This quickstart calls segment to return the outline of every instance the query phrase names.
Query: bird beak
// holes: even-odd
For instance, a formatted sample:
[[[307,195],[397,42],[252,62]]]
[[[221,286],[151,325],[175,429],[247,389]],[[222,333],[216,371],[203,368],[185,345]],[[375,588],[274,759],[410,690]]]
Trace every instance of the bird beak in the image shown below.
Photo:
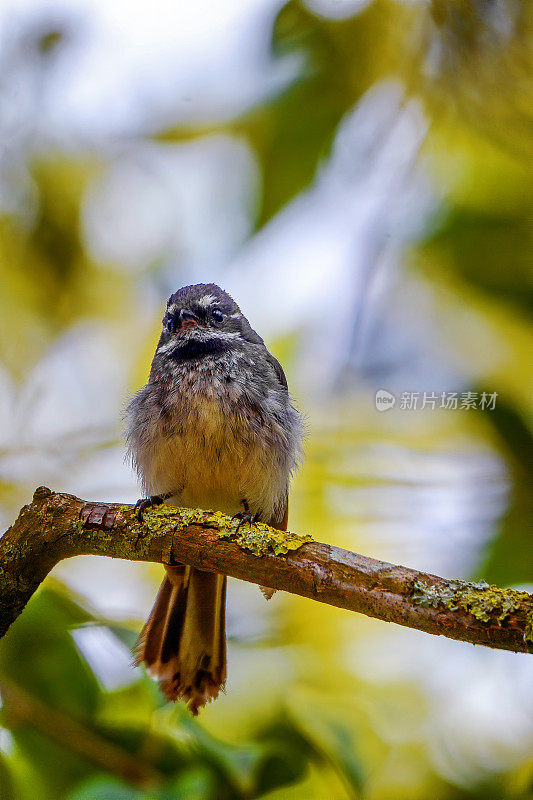
[[[184,309],[182,309],[179,314],[178,321],[178,326],[179,330],[183,330],[195,326],[200,325],[200,319],[191,311]]]

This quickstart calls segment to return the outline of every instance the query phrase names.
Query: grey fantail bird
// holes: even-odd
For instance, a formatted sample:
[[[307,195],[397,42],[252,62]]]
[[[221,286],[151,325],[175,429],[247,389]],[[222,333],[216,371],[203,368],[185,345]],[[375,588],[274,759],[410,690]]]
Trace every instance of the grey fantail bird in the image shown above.
[[[250,525],[258,519],[284,531],[287,527],[289,481],[299,462],[302,437],[302,420],[291,402],[283,369],[251,326],[232,298],[215,284],[200,284],[181,288],[168,299],[163,328],[153,361],[148,382],[134,397],[127,410],[127,446],[147,498],[138,502],[139,513],[163,500],[172,505],[223,511]],[[144,663],[170,701],[185,698],[193,715],[209,700],[216,698],[226,679],[225,605],[226,576],[186,566],[167,566],[166,575],[136,648],[138,663]]]

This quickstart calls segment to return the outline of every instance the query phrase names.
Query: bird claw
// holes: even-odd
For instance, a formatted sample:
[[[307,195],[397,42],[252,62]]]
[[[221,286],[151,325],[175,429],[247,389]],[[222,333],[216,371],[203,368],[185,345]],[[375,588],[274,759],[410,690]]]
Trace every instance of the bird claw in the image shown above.
[[[136,502],[134,510],[139,521],[141,524],[143,521],[143,516],[145,511],[150,508],[162,504],[164,501],[164,497],[161,495],[155,495],[148,498],[141,498]]]
[[[259,515],[251,513],[251,512],[247,510],[242,512],[238,512],[232,517],[232,521],[238,518],[239,523],[235,531],[236,534],[244,523],[251,525],[258,520]]]

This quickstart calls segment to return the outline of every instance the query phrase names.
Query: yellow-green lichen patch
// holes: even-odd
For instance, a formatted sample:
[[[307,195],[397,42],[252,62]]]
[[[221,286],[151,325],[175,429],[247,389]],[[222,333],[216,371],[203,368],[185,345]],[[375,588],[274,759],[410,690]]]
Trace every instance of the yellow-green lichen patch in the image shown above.
[[[143,516],[143,523],[150,531],[154,533],[180,530],[190,525],[200,525],[208,527],[221,528],[225,527],[229,529],[231,522],[230,518],[220,512],[205,511],[200,509],[193,509],[167,506],[162,504],[146,511]]]
[[[284,554],[292,550],[297,550],[303,543],[314,541],[310,535],[299,535],[285,531],[278,531],[263,523],[243,524],[237,532],[238,520],[233,520],[227,515],[219,511],[205,511],[198,509],[179,508],[161,505],[147,511],[143,518],[144,523],[151,532],[164,532],[177,529],[196,524],[216,530],[220,538],[230,538],[240,547],[260,556],[270,551],[277,555]]]
[[[509,589],[500,589],[494,586],[489,586],[482,590],[469,588],[468,584],[464,589],[459,590],[456,594],[452,605],[447,606],[453,610],[457,606],[468,612],[477,619],[487,622],[495,622],[499,625],[513,613],[521,608],[523,601],[530,599],[528,593]]]
[[[81,519],[77,519],[79,520],[74,521],[73,526],[75,530],[78,534],[83,534],[85,529],[83,523]]]
[[[526,616],[526,627],[524,633],[524,641],[533,643],[533,604]]]
[[[143,514],[142,519],[142,523],[150,532],[155,533],[163,532],[174,529],[180,525],[181,517],[180,513],[181,509],[164,505],[159,505],[148,509]]]
[[[441,586],[418,580],[414,582],[413,593],[413,602],[426,608],[433,608],[444,607],[452,611],[462,609],[483,622],[501,624],[514,612],[519,610],[525,602],[531,601],[531,597],[527,592],[510,589],[501,589],[482,581],[478,583],[459,581],[452,581]],[[533,620],[529,623],[530,616],[533,617],[533,607],[528,613],[528,624],[524,638],[530,637],[533,642]]]
[[[270,551],[277,555],[285,554],[300,547],[304,544],[314,540],[310,535],[300,535],[285,531],[280,531],[257,521],[251,525],[246,523],[237,531],[238,524],[236,520],[232,526],[221,528],[218,535],[222,538],[232,538],[239,547],[250,551],[257,556],[261,556]]]

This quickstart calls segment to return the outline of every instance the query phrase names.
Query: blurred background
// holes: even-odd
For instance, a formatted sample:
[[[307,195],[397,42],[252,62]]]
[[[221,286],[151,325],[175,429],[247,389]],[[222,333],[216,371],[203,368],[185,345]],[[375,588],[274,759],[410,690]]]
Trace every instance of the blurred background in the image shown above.
[[[146,380],[167,296],[183,284],[215,281],[229,291],[284,365],[295,400],[307,418],[306,456],[291,496],[291,529],[372,556],[450,577],[472,577],[532,589],[533,537],[531,524],[532,396],[531,266],[533,262],[533,4],[528,0],[205,0],[151,3],[146,0],[4,0],[0,10],[0,530],[5,530],[39,484],[94,500],[136,501],[139,488],[123,456],[122,413],[129,398]],[[278,800],[533,798],[533,665],[531,657],[484,649],[411,631],[278,592],[267,605],[256,587],[230,579],[228,606],[229,665],[228,692],[192,721],[181,706],[165,706],[151,681],[131,663],[130,649],[152,603],[162,567],[86,557],[62,563],[38,592],[0,647],[0,682],[10,686],[0,713],[0,796],[5,800],[228,800],[261,797]],[[384,389],[397,399],[393,409],[376,409],[375,394]]]

